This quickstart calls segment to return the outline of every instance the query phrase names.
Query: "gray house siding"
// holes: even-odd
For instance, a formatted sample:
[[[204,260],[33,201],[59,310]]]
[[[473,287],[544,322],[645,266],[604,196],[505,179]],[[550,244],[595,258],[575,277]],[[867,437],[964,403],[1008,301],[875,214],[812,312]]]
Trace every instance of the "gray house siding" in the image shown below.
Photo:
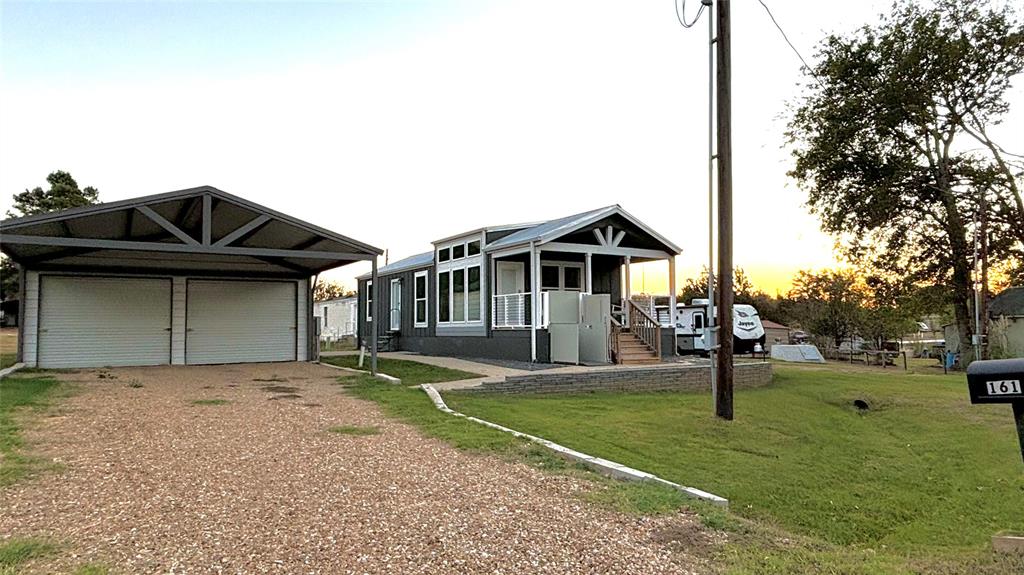
[[[598,294],[610,294],[612,302],[617,305],[621,297],[620,261],[617,256],[592,255],[593,275],[593,293]]]
[[[391,280],[398,279],[402,282],[401,323],[399,333],[399,340],[403,337],[434,337],[435,323],[433,297],[435,277],[431,268],[412,269],[378,276],[377,300],[374,304],[373,312],[378,321],[378,335],[385,335],[390,329],[391,289]],[[415,304],[414,291],[414,279],[416,272],[428,270],[427,278],[428,284],[428,327],[415,327],[413,310]],[[371,327],[366,315],[367,287],[369,280],[359,280],[358,288],[359,340],[368,342]]]

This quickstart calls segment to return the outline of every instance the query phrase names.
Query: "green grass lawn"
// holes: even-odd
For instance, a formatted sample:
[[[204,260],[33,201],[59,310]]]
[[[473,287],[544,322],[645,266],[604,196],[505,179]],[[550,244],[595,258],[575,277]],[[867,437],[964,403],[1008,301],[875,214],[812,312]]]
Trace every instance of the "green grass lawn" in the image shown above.
[[[52,376],[35,373],[24,374],[20,372],[0,380],[0,462],[0,487],[10,484],[34,470],[39,461],[22,451],[23,443],[18,415],[26,410],[41,410],[47,406],[52,392],[60,383]]]
[[[443,367],[435,366],[409,360],[378,357],[378,371],[400,379],[403,385],[417,385],[427,383],[435,383],[482,377],[478,374]],[[322,357],[321,362],[348,368],[369,370],[370,355],[365,356],[363,369],[358,367],[358,355]]]
[[[736,421],[726,422],[714,418],[709,394],[675,393],[618,394],[608,393],[551,397],[478,395],[453,392],[444,395],[454,409],[654,473],[680,483],[705,489],[731,499],[731,511],[760,528],[792,533],[804,542],[796,548],[766,548],[764,538],[730,549],[734,572],[848,573],[1024,573],[1024,557],[1003,558],[989,551],[989,537],[998,530],[1024,530],[1024,471],[1008,405],[970,406],[963,375],[927,375],[874,368],[776,366],[776,383],[764,388],[736,392]],[[868,400],[873,409],[863,414],[851,405],[855,398]]]
[[[17,360],[17,353],[2,353],[0,356],[0,370],[11,366],[15,364]]]

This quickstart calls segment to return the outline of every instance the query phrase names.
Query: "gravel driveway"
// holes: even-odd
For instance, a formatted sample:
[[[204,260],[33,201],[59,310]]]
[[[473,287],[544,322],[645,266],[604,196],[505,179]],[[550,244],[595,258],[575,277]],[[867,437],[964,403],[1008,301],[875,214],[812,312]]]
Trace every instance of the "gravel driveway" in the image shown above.
[[[0,538],[43,536],[66,544],[60,556],[28,565],[31,573],[62,571],[90,560],[102,562],[123,573],[691,573],[693,561],[659,543],[665,532],[697,530],[688,518],[647,519],[623,516],[598,509],[576,497],[588,484],[486,456],[464,453],[383,416],[374,404],[347,396],[336,383],[339,371],[312,364],[264,364],[232,366],[131,368],[88,371],[58,376],[80,384],[79,391],[25,431],[32,450],[62,463],[65,469],[0,489]],[[379,426],[379,435],[355,436],[328,432],[327,428],[344,425]],[[225,399],[224,404],[194,404],[202,399]]]

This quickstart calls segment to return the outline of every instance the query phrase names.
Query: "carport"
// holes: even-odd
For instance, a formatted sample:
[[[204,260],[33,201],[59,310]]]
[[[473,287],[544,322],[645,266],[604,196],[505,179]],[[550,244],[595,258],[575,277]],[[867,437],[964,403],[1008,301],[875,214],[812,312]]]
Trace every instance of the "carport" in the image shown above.
[[[318,273],[357,261],[375,261],[382,250],[205,185],[185,190],[0,221],[0,249],[20,266],[19,360],[30,367],[77,367],[230,363],[310,360],[317,356],[317,340],[312,313],[312,290]]]

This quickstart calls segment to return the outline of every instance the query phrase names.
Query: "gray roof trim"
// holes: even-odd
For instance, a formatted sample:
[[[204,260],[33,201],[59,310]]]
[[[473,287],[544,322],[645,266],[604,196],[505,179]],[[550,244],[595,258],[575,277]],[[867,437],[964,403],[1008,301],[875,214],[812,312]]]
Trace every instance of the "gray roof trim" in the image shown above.
[[[199,186],[199,187],[86,206],[41,214],[8,219],[0,221],[0,231],[9,232],[25,226],[58,221],[66,219],[139,207],[155,203],[207,194],[269,216],[313,234],[324,236],[327,239],[347,245],[367,254],[383,255],[383,250],[301,220],[220,190],[211,186]]]
[[[652,236],[676,254],[682,253],[682,249],[624,210],[616,204],[601,208],[549,221],[512,234],[496,241],[486,247],[487,251],[500,249],[535,242],[539,244],[549,243],[563,236],[578,230],[611,215],[619,215],[626,219]]]
[[[434,262],[434,251],[432,251],[414,255],[378,268],[378,277],[383,275],[390,274],[422,268],[426,268],[432,266]],[[358,276],[356,280],[370,279],[372,276],[372,272]]]

